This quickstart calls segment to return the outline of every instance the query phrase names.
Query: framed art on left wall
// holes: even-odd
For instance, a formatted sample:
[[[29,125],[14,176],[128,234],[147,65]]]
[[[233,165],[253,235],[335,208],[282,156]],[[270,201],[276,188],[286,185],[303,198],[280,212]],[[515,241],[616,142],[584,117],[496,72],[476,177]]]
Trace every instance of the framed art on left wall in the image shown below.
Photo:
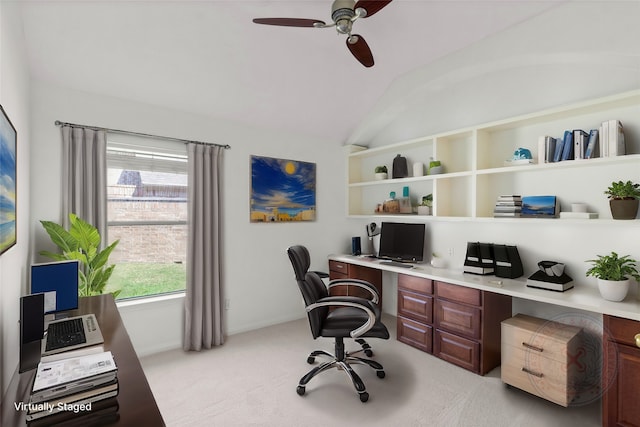
[[[9,119],[3,107],[0,104],[0,216],[0,255],[16,244],[16,182],[17,172],[16,163],[17,133],[13,125]]]

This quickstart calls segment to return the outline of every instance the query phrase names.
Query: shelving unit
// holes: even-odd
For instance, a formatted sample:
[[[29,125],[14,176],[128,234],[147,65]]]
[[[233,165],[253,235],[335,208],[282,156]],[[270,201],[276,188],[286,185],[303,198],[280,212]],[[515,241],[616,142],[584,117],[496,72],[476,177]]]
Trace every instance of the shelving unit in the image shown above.
[[[413,206],[417,205],[421,197],[430,193],[434,196],[433,216],[421,219],[442,220],[493,219],[493,207],[500,194],[553,195],[559,197],[562,210],[567,210],[571,202],[586,202],[591,212],[599,212],[601,220],[610,218],[608,202],[603,193],[613,180],[640,180],[640,90],[637,90],[454,131],[369,149],[358,146],[348,146],[347,213],[349,217],[408,217],[412,215],[375,215],[375,206],[388,198],[391,191],[401,194],[404,186],[409,186]],[[623,156],[545,163],[537,163],[538,137],[545,135],[561,137],[566,129],[597,129],[602,122],[610,119],[620,119],[624,126],[627,155]],[[375,181],[374,170],[377,165],[386,165],[391,176],[393,159],[398,154],[406,157],[410,175],[413,163],[420,162],[428,165],[431,159],[440,160],[444,167],[444,174]],[[505,166],[504,161],[511,158],[515,150],[522,147],[529,149],[534,157],[534,164],[518,166]],[[498,222],[514,218],[498,218]]]

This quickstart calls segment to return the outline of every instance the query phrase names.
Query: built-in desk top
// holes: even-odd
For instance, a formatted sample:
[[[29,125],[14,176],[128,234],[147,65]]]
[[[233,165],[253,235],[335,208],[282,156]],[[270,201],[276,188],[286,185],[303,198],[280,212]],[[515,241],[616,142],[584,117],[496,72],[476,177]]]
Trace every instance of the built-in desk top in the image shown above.
[[[363,256],[341,255],[330,255],[328,259],[379,269],[385,271],[410,275],[446,282],[477,289],[511,296],[517,298],[551,304],[598,313],[616,316],[640,321],[640,297],[637,286],[633,286],[625,300],[621,302],[614,302],[603,299],[600,295],[595,282],[591,283],[586,278],[582,281],[574,280],[574,288],[563,292],[558,292],[528,287],[526,285],[526,275],[517,279],[499,278],[493,275],[485,276],[471,274],[456,270],[441,268],[435,268],[427,264],[417,264],[412,268],[405,268],[381,263],[379,259]]]

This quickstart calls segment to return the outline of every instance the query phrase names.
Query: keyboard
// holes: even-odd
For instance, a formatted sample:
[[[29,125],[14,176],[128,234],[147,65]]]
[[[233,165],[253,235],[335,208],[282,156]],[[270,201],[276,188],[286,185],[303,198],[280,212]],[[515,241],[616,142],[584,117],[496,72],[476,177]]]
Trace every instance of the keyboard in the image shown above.
[[[411,264],[400,262],[388,260],[384,260],[386,261],[381,261],[378,263],[385,265],[389,265],[404,268],[412,268],[415,267]]]
[[[46,351],[55,350],[61,348],[85,343],[86,340],[82,318],[76,318],[49,324],[47,334]]]

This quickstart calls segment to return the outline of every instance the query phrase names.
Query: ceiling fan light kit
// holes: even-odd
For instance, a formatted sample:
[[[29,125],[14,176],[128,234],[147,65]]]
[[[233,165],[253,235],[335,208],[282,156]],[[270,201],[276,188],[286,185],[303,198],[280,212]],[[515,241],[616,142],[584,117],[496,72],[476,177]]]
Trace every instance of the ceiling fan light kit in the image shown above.
[[[331,16],[333,23],[327,24],[321,20],[298,18],[259,18],[253,19],[253,23],[268,25],[298,27],[327,28],[336,26],[337,33],[347,35],[346,43],[349,50],[357,60],[366,67],[372,67],[374,64],[373,56],[370,48],[362,36],[355,34],[351,34],[354,22],[358,19],[372,16],[392,1],[390,0],[383,1],[375,0],[335,0],[332,5]]]

